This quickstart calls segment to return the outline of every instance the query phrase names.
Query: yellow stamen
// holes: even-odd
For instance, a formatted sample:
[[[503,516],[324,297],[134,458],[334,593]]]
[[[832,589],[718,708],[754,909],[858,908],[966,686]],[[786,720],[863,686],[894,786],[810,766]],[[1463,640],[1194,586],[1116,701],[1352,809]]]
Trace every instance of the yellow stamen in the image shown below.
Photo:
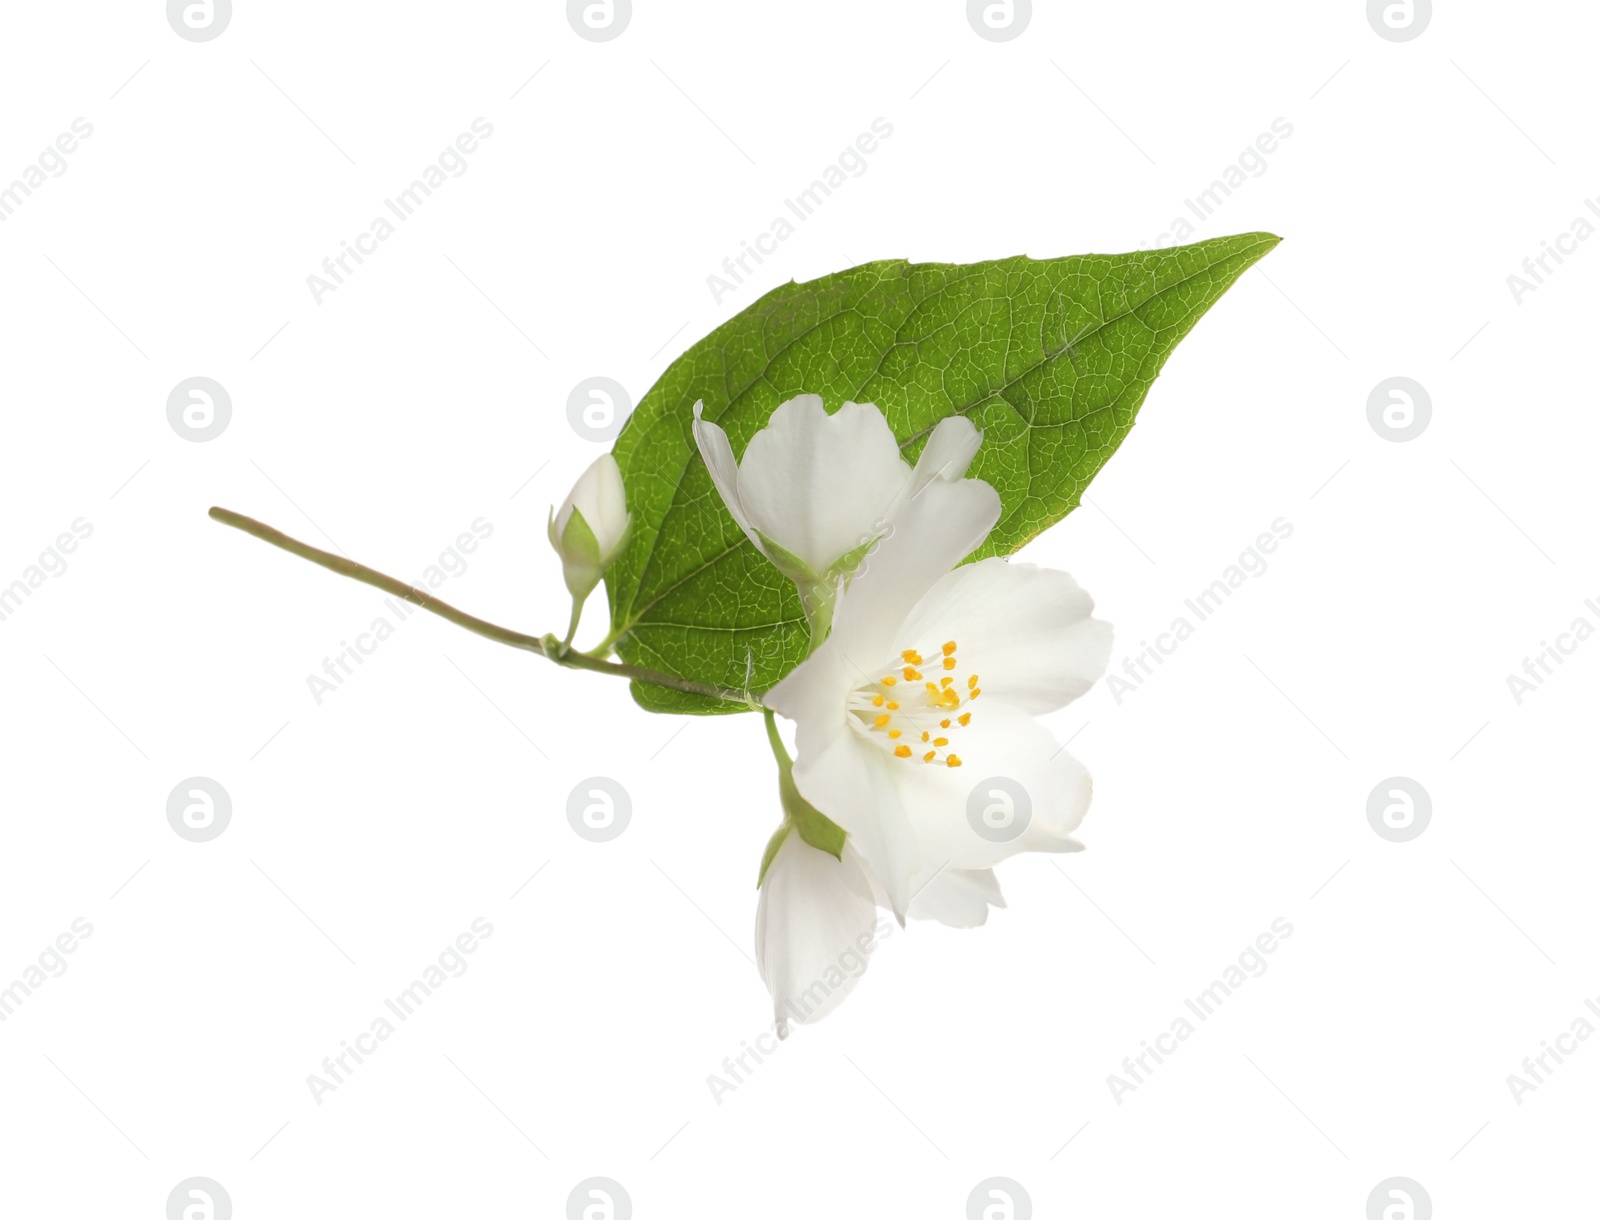
[[[913,667],[908,665],[903,669],[902,674],[905,680],[910,681],[920,680],[923,675]]]
[[[957,661],[954,656],[947,656],[943,662],[943,668],[947,670],[952,670],[956,667]]]
[[[958,722],[963,726],[969,725],[971,718],[971,713],[964,713],[958,717]]]
[[[951,687],[954,683],[954,679],[947,676],[940,679],[940,687],[945,688]]]
[[[894,751],[894,755],[899,758],[907,758],[911,757],[912,752],[909,746],[903,744],[896,747]]]
[[[892,676],[884,676],[880,681],[882,686],[892,686],[896,684],[897,679]]]
[[[890,700],[887,704],[887,708],[892,711],[899,709],[900,705],[898,702]]]
[[[969,676],[967,684],[969,688],[976,687],[978,682],[978,675],[974,674]]]
[[[898,729],[892,729],[888,731],[888,737],[892,740],[897,739],[902,735],[902,731]]]
[[[942,651],[946,657],[953,655],[957,649],[956,642],[952,640],[945,643],[942,647]]]
[[[949,719],[944,719],[939,722],[941,728],[946,729],[950,728],[951,722]]]
[[[884,706],[885,700],[883,695],[879,694],[873,697],[872,701],[872,705],[876,707],[880,707]]]
[[[921,740],[924,742],[928,742],[930,738],[930,734],[925,731],[921,735]]]
[[[918,665],[922,664],[923,659],[919,653],[914,649],[908,649],[901,654],[904,661],[911,665]]]
[[[981,694],[981,690],[977,688],[973,688],[969,694],[969,700],[974,700]]]
[[[962,765],[962,760],[957,756],[952,754],[947,757],[946,762],[948,767],[953,768],[958,767]]]
[[[936,755],[937,751],[931,750],[924,755],[924,762],[929,762],[933,761]]]
[[[937,737],[939,738],[934,738],[932,744],[936,746],[941,747],[948,745],[948,739],[944,737]]]
[[[891,717],[886,713],[881,713],[874,719],[874,727],[879,728],[885,727],[890,721]]]

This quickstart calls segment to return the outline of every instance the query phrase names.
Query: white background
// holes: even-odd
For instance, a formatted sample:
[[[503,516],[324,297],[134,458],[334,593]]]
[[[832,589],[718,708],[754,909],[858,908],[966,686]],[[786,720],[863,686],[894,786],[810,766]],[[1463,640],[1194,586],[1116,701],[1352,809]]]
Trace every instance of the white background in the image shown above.
[[[0,49],[0,181],[20,175],[80,115],[94,132],[0,227],[4,322],[0,585],[19,577],[80,516],[94,533],[0,628],[6,792],[0,871],[0,977],[15,979],[79,916],[95,931],[0,1028],[0,1136],[9,1214],[158,1217],[181,1178],[221,1181],[238,1216],[560,1216],[580,1178],[616,1178],[641,1216],[963,1216],[973,1185],[998,1174],[1023,1184],[1038,1215],[1363,1217],[1374,1184],[1400,1174],[1424,1184],[1439,1217],[1576,1214],[1593,1148],[1600,1040],[1588,1042],[1518,1106],[1505,1080],[1600,995],[1595,949],[1594,641],[1518,706],[1505,680],[1600,594],[1592,543],[1592,318],[1600,243],[1584,245],[1518,305],[1505,279],[1579,216],[1596,180],[1591,62],[1599,17],[1585,5],[1446,4],[1414,42],[1380,39],[1358,2],[1039,6],[1018,39],[981,40],[958,3],[637,4],[621,38],[583,41],[556,4],[243,3],[214,42],[189,43],[142,3],[8,6]],[[1097,781],[1081,856],[1020,858],[1000,870],[1010,906],[981,930],[897,929],[839,1013],[798,1033],[718,1104],[706,1079],[768,1026],[770,1002],[750,960],[755,867],[778,806],[758,720],[652,718],[610,679],[561,671],[417,613],[320,707],[306,678],[381,613],[382,597],[207,520],[221,503],[411,580],[481,516],[494,530],[441,594],[483,616],[542,633],[566,621],[544,514],[602,448],[568,428],[566,396],[585,377],[611,376],[639,397],[683,348],[775,285],[886,256],[949,262],[1147,246],[1279,116],[1294,132],[1195,236],[1268,229],[1286,239],[1182,344],[1084,506],[1025,553],[1074,572],[1118,630],[1117,667],[1281,516],[1294,534],[1248,584],[1120,705],[1104,685],[1050,720]],[[1295,927],[1269,965],[1120,1105],[1106,1082],[1280,915]],[[414,1018],[319,1105],[305,1082],[480,915],[495,932]],[[894,133],[751,280],[716,302],[706,280],[881,115]],[[316,303],[306,280],[481,115],[494,134],[343,286]],[[610,844],[584,842],[566,824],[567,793],[589,775],[614,775],[632,795],[632,825]],[[227,787],[233,822],[212,843],[185,842],[166,823],[167,793],[194,774]],[[1399,774],[1432,794],[1433,822],[1414,842],[1388,843],[1366,821],[1368,792]],[[1367,394],[1396,374],[1426,386],[1434,417],[1418,440],[1394,444],[1368,426]],[[234,416],[217,440],[192,444],[167,424],[167,393],[192,375],[224,384]]]

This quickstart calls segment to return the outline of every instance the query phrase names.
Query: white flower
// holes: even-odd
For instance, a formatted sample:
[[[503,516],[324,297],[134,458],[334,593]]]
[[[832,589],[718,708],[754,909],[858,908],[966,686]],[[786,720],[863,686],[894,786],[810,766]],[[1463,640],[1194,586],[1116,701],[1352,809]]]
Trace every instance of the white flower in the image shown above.
[[[592,592],[625,540],[630,519],[626,506],[621,472],[614,458],[608,453],[602,455],[585,470],[560,508],[552,513],[548,529],[550,542],[562,560],[565,582],[574,599],[580,602]]]
[[[857,852],[846,842],[841,859],[806,843],[796,830],[790,829],[768,866],[761,888],[756,923],[756,951],[759,971],[773,997],[776,1026],[781,1037],[787,1032],[787,1020],[807,1023],[819,1020],[839,1005],[857,983],[881,934],[873,888]]]
[[[888,904],[883,888],[848,839],[839,858],[808,844],[792,826],[769,864],[762,885],[756,923],[756,951],[759,971],[773,998],[776,1027],[780,1037],[786,1036],[789,1021],[812,1024],[832,1012],[854,988],[876,950],[894,927],[878,910]],[[991,906],[1004,907],[992,870],[969,871],[944,868],[929,876],[916,891],[909,913],[914,917],[936,919],[956,928],[982,925]]]
[[[995,558],[956,568],[986,537],[1000,515],[999,495],[985,482],[932,480],[905,503],[889,536],[874,550],[839,597],[829,638],[764,697],[767,705],[797,725],[793,779],[804,798],[847,832],[902,921],[929,869],[980,872],[1018,851],[1079,851],[1072,834],[1088,808],[1091,786],[1087,773],[1035,718],[1063,706],[1087,690],[1105,671],[1111,640],[1109,624],[1091,618],[1092,602],[1068,574]],[[969,899],[950,912],[958,922],[977,905]]]
[[[851,571],[865,550],[883,535],[909,499],[932,480],[961,480],[978,449],[982,434],[964,417],[947,417],[934,428],[914,468],[906,462],[882,412],[873,404],[846,403],[829,416],[819,395],[802,395],[781,404],[745,448],[742,460],[736,462],[727,433],[715,423],[702,419],[703,403],[695,403],[694,437],[714,483],[733,518],[758,549],[806,592],[811,585],[828,584]]]

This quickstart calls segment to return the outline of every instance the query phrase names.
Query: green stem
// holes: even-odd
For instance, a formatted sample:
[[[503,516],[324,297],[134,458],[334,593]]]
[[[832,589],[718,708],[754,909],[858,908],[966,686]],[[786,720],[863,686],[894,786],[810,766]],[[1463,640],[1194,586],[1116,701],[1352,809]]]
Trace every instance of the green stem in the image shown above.
[[[565,648],[553,635],[538,637],[502,627],[466,613],[425,592],[367,566],[298,541],[268,525],[228,509],[213,507],[209,512],[210,517],[336,573],[380,589],[493,641],[543,656],[559,665],[606,674],[750,706],[752,700],[744,693],[624,663],[611,662]]]
[[[580,623],[584,601],[574,597],[571,615],[567,632],[565,637],[561,644],[563,652],[570,649]]]
[[[789,777],[792,771],[792,761],[784,745],[777,729],[775,716],[772,709],[763,707],[763,712],[767,737],[780,772],[780,783]]]

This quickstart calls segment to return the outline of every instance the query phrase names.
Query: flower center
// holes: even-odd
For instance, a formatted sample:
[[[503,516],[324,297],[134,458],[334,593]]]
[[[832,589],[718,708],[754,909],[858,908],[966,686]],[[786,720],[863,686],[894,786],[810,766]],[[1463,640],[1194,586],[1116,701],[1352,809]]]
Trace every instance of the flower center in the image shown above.
[[[928,662],[917,649],[908,649],[899,654],[902,665],[898,674],[887,674],[852,691],[847,701],[851,726],[901,760],[940,763],[951,768],[962,766],[962,759],[949,749],[952,736],[971,722],[973,712],[962,707],[982,694],[977,673],[961,673],[956,640],[947,641]],[[924,669],[937,677],[925,676]]]

